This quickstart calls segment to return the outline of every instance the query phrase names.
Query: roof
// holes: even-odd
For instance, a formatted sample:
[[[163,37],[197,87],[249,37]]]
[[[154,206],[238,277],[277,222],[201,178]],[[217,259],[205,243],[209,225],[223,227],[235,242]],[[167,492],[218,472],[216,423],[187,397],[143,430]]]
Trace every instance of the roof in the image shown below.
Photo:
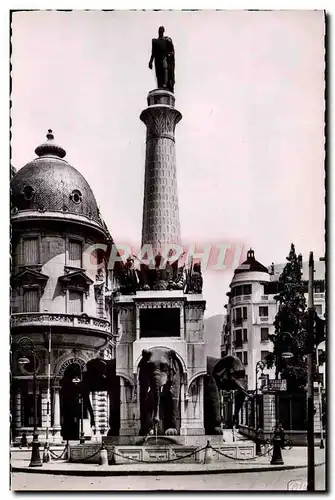
[[[314,281],[321,281],[325,280],[325,260],[314,260]],[[270,281],[278,281],[279,277],[282,273],[286,263],[281,263],[279,264],[274,264],[274,274],[271,274],[271,266],[269,266],[268,270],[270,274]],[[302,278],[305,282],[309,280],[309,264],[307,261],[302,263],[302,269],[303,273]]]
[[[84,216],[97,222],[103,226],[96,200],[91,188],[83,175],[79,172],[64,159],[66,152],[62,147],[56,144],[51,129],[47,135],[47,141],[35,149],[37,157],[19,170],[11,179],[11,194],[12,214],[24,210],[44,212],[60,212]]]
[[[246,272],[263,272],[268,274],[269,272],[267,268],[255,259],[254,254],[254,250],[250,249],[247,254],[247,259],[239,266],[235,269],[234,275]]]

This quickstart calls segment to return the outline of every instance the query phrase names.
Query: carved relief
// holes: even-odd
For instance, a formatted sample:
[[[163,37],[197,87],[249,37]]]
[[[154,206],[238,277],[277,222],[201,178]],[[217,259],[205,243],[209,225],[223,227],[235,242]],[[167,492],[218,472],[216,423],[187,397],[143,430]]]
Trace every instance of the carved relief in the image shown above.
[[[138,307],[140,308],[144,308],[148,309],[151,308],[182,308],[184,304],[183,301],[159,301],[157,302],[142,302],[138,303]]]

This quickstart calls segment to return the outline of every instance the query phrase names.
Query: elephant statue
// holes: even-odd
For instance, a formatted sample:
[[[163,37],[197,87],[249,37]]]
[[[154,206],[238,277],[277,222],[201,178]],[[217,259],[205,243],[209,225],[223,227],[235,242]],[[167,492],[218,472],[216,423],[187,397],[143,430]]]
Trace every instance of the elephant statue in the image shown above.
[[[174,351],[163,348],[156,348],[151,351],[145,350],[142,351],[142,357],[139,363],[140,406],[140,435],[145,436],[153,434],[155,430],[157,434],[174,435],[178,435],[177,420],[179,416],[180,404],[181,368]]]
[[[109,429],[107,435],[119,436],[120,427],[120,382],[119,377],[116,376],[116,359],[106,360],[101,357],[97,357],[87,362],[86,366],[87,370],[84,374],[84,383],[87,393],[97,391],[107,391],[109,398]]]
[[[236,390],[235,399],[235,409],[233,417],[233,424],[237,423],[238,414],[242,406],[244,400],[247,395],[246,388],[245,369],[240,359],[234,356],[229,355],[222,358],[207,357],[207,375],[205,376],[204,393],[204,423],[206,435],[222,434],[221,424],[220,405],[220,390],[225,391]]]

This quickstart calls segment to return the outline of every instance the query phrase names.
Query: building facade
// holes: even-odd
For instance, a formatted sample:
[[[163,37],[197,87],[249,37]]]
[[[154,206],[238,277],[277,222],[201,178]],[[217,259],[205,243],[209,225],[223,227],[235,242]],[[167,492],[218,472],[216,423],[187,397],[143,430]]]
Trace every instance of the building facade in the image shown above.
[[[115,346],[115,341],[111,331],[109,304],[107,297],[110,286],[105,255],[93,249],[95,244],[111,246],[112,239],[100,215],[93,192],[84,177],[64,159],[66,152],[62,147],[56,144],[52,133],[49,129],[46,142],[35,149],[37,157],[16,172],[12,169],[11,182],[11,352],[12,357],[11,396],[12,440],[18,442],[24,432],[30,438],[34,424],[34,380],[36,385],[37,407],[37,430],[42,441],[47,436],[53,442],[78,438],[81,408],[74,381],[82,378],[87,361],[98,356],[112,357]],[[107,395],[103,393],[90,394],[94,415],[96,435],[107,431],[108,407]],[[92,431],[88,408],[84,404],[84,435],[91,435]]]
[[[264,266],[255,259],[254,251],[250,249],[247,255],[247,260],[236,269],[230,285],[230,290],[227,294],[229,298],[226,308],[227,314],[223,327],[221,347],[221,355],[232,354],[240,358],[245,367],[247,376],[249,390],[256,390],[256,365],[258,361],[264,361],[268,353],[273,350],[273,345],[268,336],[274,333],[274,322],[277,312],[277,303],[274,297],[278,292],[278,281],[285,264],[272,265],[268,268]],[[325,261],[321,259],[315,262],[314,295],[314,303],[317,314],[323,319],[325,314]],[[308,273],[308,262],[302,262],[302,276],[305,286],[307,301]],[[270,369],[264,368],[264,374],[270,379],[275,378],[275,368]],[[321,377],[325,386],[324,374],[325,370],[324,363],[320,368]],[[318,346],[319,352],[325,351],[325,341]]]

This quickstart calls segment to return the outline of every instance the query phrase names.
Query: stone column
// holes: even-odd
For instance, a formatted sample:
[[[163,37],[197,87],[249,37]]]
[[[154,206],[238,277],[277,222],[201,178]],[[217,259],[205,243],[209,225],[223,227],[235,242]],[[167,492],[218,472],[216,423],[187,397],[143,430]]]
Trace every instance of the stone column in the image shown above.
[[[101,435],[106,435],[106,432],[107,434],[109,428],[107,414],[107,391],[100,391],[98,394],[98,409],[99,421],[100,431]]]
[[[275,394],[268,392],[263,392],[263,429],[264,433],[273,433],[275,427],[276,421],[276,409]]]
[[[47,428],[48,426],[49,430],[51,426],[50,409],[48,414],[48,396],[47,389],[43,388],[42,390],[41,388],[41,423],[43,428]]]
[[[175,143],[175,127],[182,117],[181,113],[174,108],[175,99],[174,94],[164,89],[157,89],[149,92],[147,100],[149,106],[141,112],[140,118],[145,124],[147,128],[146,141],[145,178],[143,214],[142,237],[142,246],[151,243],[154,251],[169,243],[180,243],[180,230],[176,172]]]
[[[187,422],[187,414],[185,400],[185,392],[187,389],[187,381],[184,380],[182,384],[181,385],[181,390],[180,411],[180,435],[186,435],[187,433],[187,428],[186,430]]]
[[[318,433],[319,434],[321,430],[320,408],[319,395],[317,390],[314,390],[314,410],[315,408],[314,417],[314,433]]]
[[[95,440],[99,441],[101,437],[100,428],[100,423],[98,407],[98,393],[99,392],[95,391],[91,393],[91,397],[92,407],[94,415],[95,425],[96,432],[95,433]]]
[[[128,381],[121,377],[120,378],[120,435],[136,435],[137,431],[136,408],[136,404],[133,400],[132,396],[133,388]]]
[[[61,433],[60,412],[60,395],[59,391],[60,389],[59,385],[54,387],[53,409],[53,442],[58,444],[61,440]]]
[[[16,429],[18,429],[22,427],[22,404],[21,391],[22,390],[18,389],[17,390],[14,397],[14,409],[13,422]]]

